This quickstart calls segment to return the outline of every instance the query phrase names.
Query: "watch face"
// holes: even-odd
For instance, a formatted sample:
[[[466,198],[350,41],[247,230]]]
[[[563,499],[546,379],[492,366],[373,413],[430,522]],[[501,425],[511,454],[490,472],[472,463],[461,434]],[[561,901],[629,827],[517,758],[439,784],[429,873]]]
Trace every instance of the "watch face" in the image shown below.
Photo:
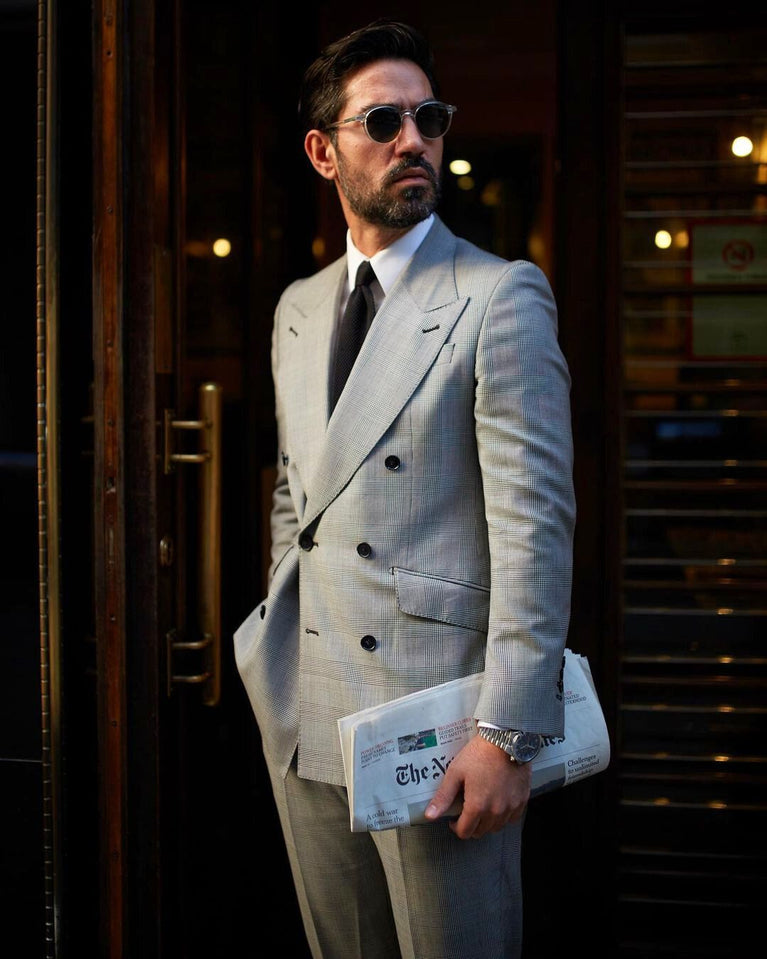
[[[512,754],[515,760],[520,763],[524,763],[529,762],[536,757],[541,747],[541,735],[537,733],[518,732],[514,737],[512,741]]]

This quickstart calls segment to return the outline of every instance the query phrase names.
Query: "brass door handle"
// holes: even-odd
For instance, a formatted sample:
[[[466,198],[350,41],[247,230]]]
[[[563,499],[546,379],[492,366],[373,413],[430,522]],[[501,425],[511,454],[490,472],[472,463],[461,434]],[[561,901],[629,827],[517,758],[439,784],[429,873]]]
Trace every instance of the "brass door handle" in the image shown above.
[[[197,684],[202,686],[203,704],[213,706],[219,702],[221,690],[221,518],[222,510],[221,477],[222,391],[218,384],[207,382],[199,387],[199,420],[177,420],[172,410],[165,410],[164,451],[164,472],[174,472],[176,464],[198,464],[201,468],[200,476],[198,566],[199,573],[197,613],[201,638],[194,640],[178,640],[174,629],[167,635],[168,691],[176,684]],[[200,432],[199,453],[173,452],[173,438],[175,430],[195,430]],[[202,669],[191,673],[175,672],[175,654],[184,651],[199,651],[202,657]]]

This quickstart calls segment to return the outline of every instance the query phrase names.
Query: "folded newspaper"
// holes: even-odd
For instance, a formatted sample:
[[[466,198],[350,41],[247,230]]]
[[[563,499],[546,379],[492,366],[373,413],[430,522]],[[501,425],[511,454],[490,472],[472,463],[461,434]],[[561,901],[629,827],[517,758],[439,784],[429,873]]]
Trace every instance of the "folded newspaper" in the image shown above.
[[[383,830],[426,822],[424,812],[455,754],[477,733],[473,714],[484,674],[480,673],[432,687],[342,718],[338,723],[349,799],[351,830],[355,832]],[[565,737],[544,737],[544,745],[532,764],[532,796],[536,796],[593,775],[607,768],[610,758],[609,736],[587,658],[566,648],[563,681],[565,705]],[[460,808],[453,808],[449,814],[457,815]]]

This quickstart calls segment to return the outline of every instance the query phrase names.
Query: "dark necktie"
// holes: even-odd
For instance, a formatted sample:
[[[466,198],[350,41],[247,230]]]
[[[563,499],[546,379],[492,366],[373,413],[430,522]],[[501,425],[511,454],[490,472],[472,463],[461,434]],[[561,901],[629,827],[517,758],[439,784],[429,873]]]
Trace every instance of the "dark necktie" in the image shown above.
[[[355,287],[351,292],[339,326],[335,361],[331,389],[331,410],[335,405],[342,391],[373,318],[375,311],[374,299],[370,285],[375,278],[375,273],[369,261],[363,261],[357,272]]]

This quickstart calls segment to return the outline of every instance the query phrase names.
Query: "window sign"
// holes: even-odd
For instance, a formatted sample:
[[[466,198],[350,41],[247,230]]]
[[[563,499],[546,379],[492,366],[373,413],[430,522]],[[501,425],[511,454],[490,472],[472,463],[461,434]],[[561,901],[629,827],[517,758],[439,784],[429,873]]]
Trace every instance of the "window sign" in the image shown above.
[[[690,336],[690,355],[695,358],[761,359],[767,355],[767,295],[745,291],[728,295],[718,291],[692,297]],[[699,222],[690,224],[691,250],[691,280],[694,287],[758,286],[767,283],[767,224],[748,220],[734,220],[723,222]]]
[[[691,225],[692,278],[693,285],[708,284],[752,284],[767,283],[767,223],[757,223],[751,220],[710,223],[695,223]]]
[[[744,294],[737,296],[715,295],[693,297],[691,341],[691,355],[696,358],[713,358],[750,359],[767,356],[767,295],[756,295]]]

